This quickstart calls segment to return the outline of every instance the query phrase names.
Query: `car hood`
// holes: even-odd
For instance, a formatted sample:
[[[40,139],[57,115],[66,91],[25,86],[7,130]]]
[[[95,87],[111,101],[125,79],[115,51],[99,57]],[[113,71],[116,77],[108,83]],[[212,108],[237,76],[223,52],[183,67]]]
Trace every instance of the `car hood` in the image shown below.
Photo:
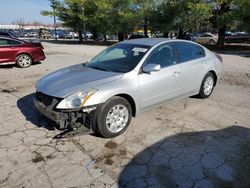
[[[98,86],[114,80],[118,79],[122,77],[123,73],[119,73],[103,71],[98,70],[89,68],[83,66],[83,64],[79,64],[81,65],[76,65],[65,68],[49,74],[44,77],[37,82],[36,84],[37,90],[45,94],[56,97],[63,98],[64,98],[75,92],[98,87]]]

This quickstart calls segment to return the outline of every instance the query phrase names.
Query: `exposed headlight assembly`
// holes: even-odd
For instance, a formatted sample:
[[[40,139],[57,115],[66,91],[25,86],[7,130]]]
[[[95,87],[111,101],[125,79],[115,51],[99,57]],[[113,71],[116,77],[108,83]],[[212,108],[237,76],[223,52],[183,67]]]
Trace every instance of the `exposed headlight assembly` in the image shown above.
[[[59,109],[69,109],[82,108],[86,102],[97,90],[98,89],[89,89],[91,90],[81,91],[77,92],[69,96],[64,99],[58,104],[56,108]]]

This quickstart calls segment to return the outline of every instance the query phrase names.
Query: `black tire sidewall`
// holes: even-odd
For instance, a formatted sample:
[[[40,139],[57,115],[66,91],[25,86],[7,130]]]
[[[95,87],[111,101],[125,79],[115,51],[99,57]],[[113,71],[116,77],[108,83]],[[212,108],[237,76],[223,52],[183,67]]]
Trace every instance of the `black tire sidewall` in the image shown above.
[[[203,98],[208,98],[213,92],[214,87],[215,83],[215,79],[213,74],[210,72],[208,72],[204,77],[200,88],[199,97],[205,99]],[[209,76],[210,77],[213,79],[213,84],[214,82],[212,90],[209,95],[206,95],[204,92],[204,84],[206,80]]]
[[[215,42],[212,38],[209,42],[209,44],[214,44]]]
[[[107,138],[111,138],[119,135],[126,131],[130,123],[132,116],[132,111],[131,106],[127,100],[121,97],[118,97],[116,96],[111,98],[100,107],[97,117],[96,126],[97,130],[96,131],[102,136]],[[107,115],[111,108],[115,106],[115,105],[119,105],[120,104],[126,107],[129,113],[129,115],[127,123],[125,127],[120,131],[116,133],[113,133],[108,130],[106,126],[106,119]]]
[[[21,54],[17,56],[16,61],[17,66],[21,68],[26,68],[30,67],[30,66],[32,63],[32,59],[30,55],[26,54]],[[29,57],[29,58],[31,62],[29,65],[29,66],[24,67],[19,64],[19,59],[23,56]]]

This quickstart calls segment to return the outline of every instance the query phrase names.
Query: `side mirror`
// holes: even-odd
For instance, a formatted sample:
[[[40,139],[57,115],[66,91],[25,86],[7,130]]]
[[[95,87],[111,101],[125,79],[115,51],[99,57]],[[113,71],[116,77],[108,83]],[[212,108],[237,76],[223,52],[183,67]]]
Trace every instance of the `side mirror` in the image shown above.
[[[161,65],[157,64],[146,64],[148,65],[144,66],[142,70],[144,71],[142,72],[148,73],[153,72],[160,71],[161,67]]]

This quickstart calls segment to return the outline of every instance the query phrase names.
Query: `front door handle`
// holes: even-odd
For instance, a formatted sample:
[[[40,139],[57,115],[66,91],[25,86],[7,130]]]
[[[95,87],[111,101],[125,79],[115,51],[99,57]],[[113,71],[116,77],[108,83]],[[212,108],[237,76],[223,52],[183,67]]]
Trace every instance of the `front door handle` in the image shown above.
[[[179,73],[181,72],[177,71],[173,73],[173,77],[177,77],[181,74]]]
[[[207,62],[202,62],[202,66],[206,66],[207,64]]]

